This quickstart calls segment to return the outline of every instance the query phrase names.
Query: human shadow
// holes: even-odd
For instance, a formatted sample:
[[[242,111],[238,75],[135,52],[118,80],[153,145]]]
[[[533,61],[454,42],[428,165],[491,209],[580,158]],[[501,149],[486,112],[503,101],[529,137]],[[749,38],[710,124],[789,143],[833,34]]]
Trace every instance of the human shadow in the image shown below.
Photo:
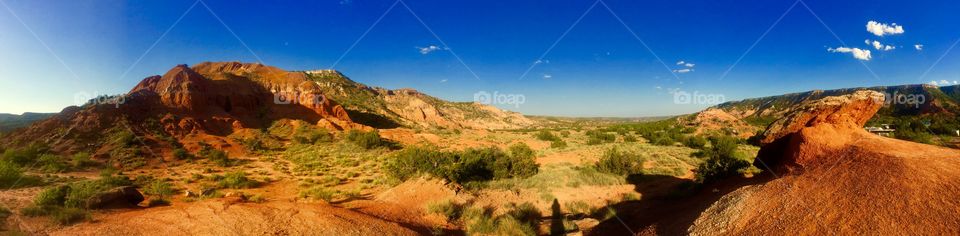
[[[641,199],[620,202],[597,210],[591,215],[600,216],[613,211],[613,215],[588,231],[584,235],[688,235],[687,230],[699,216],[703,212],[723,196],[743,186],[758,184],[772,180],[772,176],[761,174],[751,178],[741,177],[733,177],[721,180],[708,184],[698,184],[692,180],[663,175],[637,175],[627,177],[628,182],[635,185],[635,190],[641,194]]]

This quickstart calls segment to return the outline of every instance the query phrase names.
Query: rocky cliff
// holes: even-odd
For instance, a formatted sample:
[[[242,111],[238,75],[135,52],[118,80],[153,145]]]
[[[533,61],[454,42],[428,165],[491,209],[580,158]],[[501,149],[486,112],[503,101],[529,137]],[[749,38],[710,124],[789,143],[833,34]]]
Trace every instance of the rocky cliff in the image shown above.
[[[864,131],[861,127],[882,105],[883,94],[873,91],[857,91],[846,95],[825,97],[808,101],[785,109],[783,118],[776,121],[765,131],[760,152],[755,163],[774,172],[767,172],[774,180],[761,184],[744,187],[726,195],[701,214],[688,231],[693,235],[779,235],[788,234],[817,235],[888,234],[954,235],[959,233],[960,216],[955,213],[960,207],[960,199],[955,198],[960,192],[960,151],[877,136]]]

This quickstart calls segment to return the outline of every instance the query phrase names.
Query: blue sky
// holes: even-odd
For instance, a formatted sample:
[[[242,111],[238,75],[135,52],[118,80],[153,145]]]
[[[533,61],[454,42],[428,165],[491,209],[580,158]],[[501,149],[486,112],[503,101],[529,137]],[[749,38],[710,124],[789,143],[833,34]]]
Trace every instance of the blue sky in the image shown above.
[[[163,73],[176,64],[193,64],[205,61],[258,61],[290,70],[335,68],[358,82],[389,88],[414,88],[444,99],[470,102],[479,91],[524,95],[524,104],[495,104],[500,107],[534,115],[591,116],[657,116],[695,112],[711,104],[675,102],[674,91],[721,96],[731,100],[819,89],[960,81],[960,53],[950,49],[960,37],[960,4],[938,1],[855,1],[793,0],[771,1],[628,1],[624,0],[542,1],[445,1],[379,0],[285,1],[270,4],[257,1],[167,1],[98,1],[0,0],[0,89],[0,112],[10,113],[58,111],[84,95],[125,93],[144,77]],[[868,31],[867,24],[872,20],[888,28],[882,36]],[[853,48],[870,51],[870,58],[854,58]],[[864,41],[879,41],[880,50]]]

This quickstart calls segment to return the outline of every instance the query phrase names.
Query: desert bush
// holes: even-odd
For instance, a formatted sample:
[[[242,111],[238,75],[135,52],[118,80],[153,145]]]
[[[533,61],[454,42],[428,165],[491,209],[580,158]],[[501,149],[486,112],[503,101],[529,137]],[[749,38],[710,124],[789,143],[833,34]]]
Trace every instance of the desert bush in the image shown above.
[[[160,200],[165,199],[165,198],[174,194],[174,190],[172,185],[168,181],[161,179],[156,179],[146,186],[145,185],[144,192],[146,194],[156,196]]]
[[[555,135],[551,132],[547,130],[539,130],[535,135],[536,138],[543,141],[553,141],[560,140],[560,138]]]
[[[336,192],[328,189],[322,186],[315,186],[300,192],[300,197],[305,198],[311,198],[317,200],[322,200],[326,202],[331,202],[334,198],[336,196]]]
[[[213,148],[209,145],[201,144],[201,149],[198,153],[199,156],[208,160],[221,167],[227,167],[232,165],[233,161],[229,157],[226,152]]]
[[[66,208],[60,208],[51,212],[50,215],[52,220],[57,223],[61,225],[68,225],[79,222],[91,219],[90,213],[85,210],[77,208],[68,207]]]
[[[38,164],[40,169],[45,172],[50,173],[58,173],[66,171],[69,167],[61,161],[61,157],[57,155],[51,154],[42,154],[38,159]]]
[[[551,141],[551,148],[564,148],[568,146],[568,145],[565,141],[561,140]]]
[[[451,200],[439,201],[441,202],[430,203],[426,206],[429,213],[433,213],[438,214],[445,216],[448,221],[453,221],[460,218],[460,217],[463,212],[463,206]]]
[[[470,208],[465,210],[461,219],[465,224],[467,234],[492,235],[537,235],[540,215],[538,210],[529,203],[525,203],[520,205],[510,205],[510,210],[503,214],[495,216],[492,210],[480,208]]]
[[[710,137],[711,146],[703,149],[694,155],[707,159],[699,165],[696,171],[696,181],[702,183],[737,175],[744,169],[748,168],[750,164],[737,149],[739,140],[735,138],[727,136],[722,136],[718,137]]]
[[[328,142],[333,141],[333,136],[326,129],[307,124],[302,124],[294,130],[293,139],[296,142],[302,144],[313,144],[319,142]]]
[[[346,140],[359,146],[367,149],[371,149],[381,147],[389,147],[390,143],[382,139],[377,130],[366,132],[354,129],[347,132],[346,136]]]
[[[244,172],[239,171],[225,174],[217,183],[220,188],[230,188],[235,189],[250,188],[254,188],[260,184],[256,181],[248,178]]]
[[[601,172],[615,174],[624,176],[628,175],[641,174],[643,173],[643,164],[647,159],[638,154],[626,151],[623,151],[615,147],[604,152],[603,156],[600,159],[595,165],[596,169]]]
[[[623,136],[624,143],[625,142],[636,142],[638,141],[636,137],[636,136],[628,134],[627,134]]]
[[[526,178],[535,175],[538,171],[539,165],[536,163],[534,151],[529,146],[524,143],[518,143],[509,147],[510,155],[499,158],[494,160],[494,179],[514,178]]]
[[[182,148],[175,148],[172,152],[172,156],[177,159],[180,160],[184,160],[191,159],[192,157],[192,155],[184,149]]]
[[[13,163],[5,160],[0,160],[0,187],[5,188],[13,187],[16,183],[18,181],[23,177],[23,171],[20,167]]]
[[[421,147],[415,147],[407,148],[396,153],[387,163],[384,167],[389,175],[400,180],[405,180],[420,174],[428,174],[461,184],[469,182],[511,178],[525,178],[537,173],[538,167],[534,160],[533,151],[524,144],[518,144],[511,147],[509,155],[496,147],[484,148],[473,148],[458,152],[448,151],[439,151],[433,148]]]
[[[702,137],[703,136],[692,136],[684,139],[683,142],[684,146],[697,149],[703,148],[707,143],[707,139]]]
[[[587,138],[588,136],[588,140],[587,144],[590,145],[596,145],[598,144],[614,142],[616,140],[616,136],[613,134],[608,133],[604,131],[598,130],[591,130],[586,132]]]
[[[89,154],[85,152],[80,152],[74,154],[71,159],[71,164],[74,168],[78,168],[78,169],[87,167],[94,166],[98,163],[94,161],[91,158],[90,154]]]
[[[30,165],[35,162],[40,155],[49,152],[49,147],[42,143],[36,142],[31,144],[26,147],[20,148],[12,148],[5,150],[3,156],[2,160],[21,166],[25,166]]]

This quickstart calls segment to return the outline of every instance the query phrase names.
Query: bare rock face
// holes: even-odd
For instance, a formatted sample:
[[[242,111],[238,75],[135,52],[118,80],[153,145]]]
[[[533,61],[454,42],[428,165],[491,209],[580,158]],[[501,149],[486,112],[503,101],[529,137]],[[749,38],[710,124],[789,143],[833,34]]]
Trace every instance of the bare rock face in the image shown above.
[[[883,106],[884,97],[882,93],[864,90],[847,95],[826,97],[818,100],[808,101],[789,109],[785,116],[771,124],[763,134],[761,141],[762,147],[757,157],[759,164],[765,164],[771,167],[776,166],[781,170],[792,171],[802,167],[809,158],[846,145],[852,138],[847,134],[866,133],[861,127]],[[821,138],[831,139],[827,142],[820,142],[812,146],[806,144]]]
[[[168,132],[182,135],[203,132],[226,134],[238,128],[263,126],[264,121],[283,118],[300,119],[313,123],[324,120],[338,125],[328,127],[340,130],[354,128],[352,122],[346,111],[334,101],[326,98],[317,84],[307,79],[303,73],[288,72],[278,68],[252,63],[226,62],[205,62],[194,66],[178,65],[162,76],[148,77],[131,90],[130,94],[146,97],[138,100],[159,101],[151,110],[155,111],[159,110],[183,117],[167,116],[161,120]]]
[[[956,197],[960,192],[960,151],[952,149],[878,136],[860,128],[882,105],[880,92],[860,91],[848,95],[826,97],[804,102],[791,108],[764,133],[763,145],[755,163],[765,170],[773,169],[772,180],[761,184],[746,186],[725,195],[700,214],[687,231],[692,235],[960,235],[960,216],[955,213],[960,207],[960,201]]]

